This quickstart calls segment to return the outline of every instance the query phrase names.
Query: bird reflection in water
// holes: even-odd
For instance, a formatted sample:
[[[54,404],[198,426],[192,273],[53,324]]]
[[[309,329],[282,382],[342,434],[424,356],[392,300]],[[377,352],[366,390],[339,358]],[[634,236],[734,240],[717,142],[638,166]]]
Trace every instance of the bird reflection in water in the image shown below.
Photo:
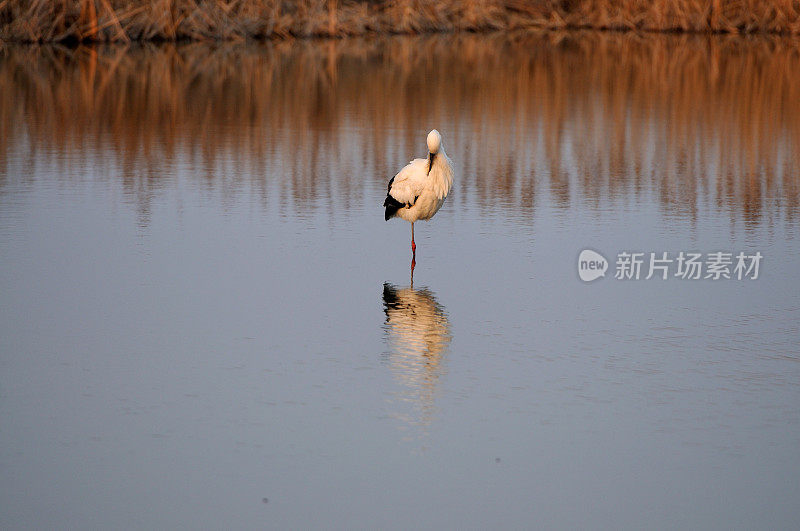
[[[386,318],[384,327],[389,347],[388,361],[396,378],[402,387],[397,396],[399,402],[411,403],[413,409],[412,413],[399,415],[412,424],[429,425],[434,418],[435,408],[434,404],[439,379],[443,372],[443,357],[451,340],[450,325],[445,309],[436,299],[434,293],[427,289],[400,288],[384,282],[383,291],[383,301]]]

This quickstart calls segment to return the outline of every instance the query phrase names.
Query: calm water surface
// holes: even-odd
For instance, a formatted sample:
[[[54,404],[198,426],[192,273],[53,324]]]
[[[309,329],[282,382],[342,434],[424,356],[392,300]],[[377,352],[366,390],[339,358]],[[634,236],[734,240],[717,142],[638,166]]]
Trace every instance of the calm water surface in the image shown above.
[[[800,521],[800,140],[800,42],[794,40],[580,34],[428,37],[322,42],[81,48],[0,47],[0,528],[483,528],[796,528]],[[438,127],[458,173],[452,194],[432,222],[417,224],[417,264],[411,288],[408,223],[382,220],[386,182],[411,156],[425,156],[425,133]],[[620,251],[762,253],[758,280],[616,279],[614,261]],[[605,277],[589,284],[578,279],[577,256],[589,247],[613,262]]]

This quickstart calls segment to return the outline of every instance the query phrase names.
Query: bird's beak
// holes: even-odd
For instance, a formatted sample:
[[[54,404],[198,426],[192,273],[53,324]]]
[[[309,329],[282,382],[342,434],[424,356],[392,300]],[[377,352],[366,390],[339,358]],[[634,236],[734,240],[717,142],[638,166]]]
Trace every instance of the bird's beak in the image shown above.
[[[434,159],[436,155],[435,153],[429,153],[429,165],[427,175],[429,175],[432,168],[432,165],[434,161]]]

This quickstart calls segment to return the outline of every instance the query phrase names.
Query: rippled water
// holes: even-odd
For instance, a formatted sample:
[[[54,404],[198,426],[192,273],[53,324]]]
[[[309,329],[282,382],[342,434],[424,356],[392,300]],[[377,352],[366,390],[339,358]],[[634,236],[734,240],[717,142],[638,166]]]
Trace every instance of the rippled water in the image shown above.
[[[3,47],[0,56],[0,528],[594,527],[607,528],[794,528],[800,520],[800,289],[796,280],[800,257],[800,42],[791,39],[573,34],[450,36],[307,42],[82,48]],[[416,224],[417,263],[411,288],[409,224],[382,220],[386,181],[413,156],[425,156],[425,133],[438,127],[457,170],[453,192],[432,222]],[[674,276],[635,280],[614,279],[619,252],[763,254],[758,279],[685,280]],[[577,276],[578,254],[589,247],[611,261],[605,277],[586,284]]]

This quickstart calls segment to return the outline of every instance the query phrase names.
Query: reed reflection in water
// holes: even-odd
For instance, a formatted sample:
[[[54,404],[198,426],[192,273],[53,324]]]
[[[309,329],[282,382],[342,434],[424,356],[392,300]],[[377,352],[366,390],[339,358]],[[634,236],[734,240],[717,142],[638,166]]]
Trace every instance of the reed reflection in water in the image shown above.
[[[404,419],[411,423],[429,425],[435,417],[435,402],[438,381],[444,371],[443,364],[444,357],[451,339],[450,325],[445,308],[438,302],[433,292],[426,288],[416,289],[412,287],[400,288],[386,282],[383,287],[383,302],[386,319],[384,328],[390,349],[388,360],[397,379],[405,389],[399,396],[401,402],[409,401],[414,407],[415,415]]]
[[[12,179],[27,179],[33,172],[10,166],[9,151],[21,154],[25,168],[100,165],[107,179],[120,179],[146,225],[152,201],[168,187],[176,166],[188,166],[193,179],[223,191],[226,202],[256,195],[266,209],[271,195],[281,207],[309,214],[335,202],[342,212],[361,204],[364,188],[379,190],[397,165],[419,150],[420,132],[435,126],[449,133],[459,178],[456,202],[522,215],[546,200],[566,208],[577,202],[613,209],[617,198],[658,197],[664,211],[696,218],[700,209],[729,213],[732,221],[752,223],[795,217],[800,203],[800,83],[800,43],[793,39],[581,33],[521,33],[510,35],[461,35],[250,44],[79,47],[3,47],[0,55],[0,194]],[[77,151],[92,155],[67,161],[64,154]]]

